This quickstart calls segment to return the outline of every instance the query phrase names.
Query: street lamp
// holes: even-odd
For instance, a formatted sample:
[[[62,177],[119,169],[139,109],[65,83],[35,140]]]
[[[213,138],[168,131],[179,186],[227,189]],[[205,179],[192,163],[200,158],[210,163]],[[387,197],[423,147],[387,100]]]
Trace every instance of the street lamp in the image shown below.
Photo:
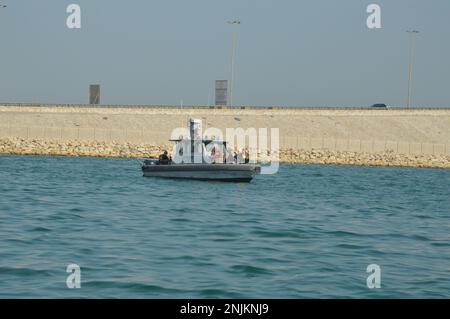
[[[236,28],[233,32],[232,37],[232,46],[231,67],[231,74],[230,83],[229,94],[230,92],[229,104],[232,108],[233,104],[233,98],[234,72],[235,60],[235,56],[237,41],[237,30]],[[228,21],[228,25],[229,24],[233,26],[237,26],[241,24],[241,20],[236,20],[232,21]]]
[[[415,36],[420,32],[416,30],[409,30],[406,32],[410,34],[410,41],[409,62],[409,68],[408,85],[408,89],[407,106],[408,110],[411,106],[411,92],[412,80],[413,70],[414,50],[414,46]]]

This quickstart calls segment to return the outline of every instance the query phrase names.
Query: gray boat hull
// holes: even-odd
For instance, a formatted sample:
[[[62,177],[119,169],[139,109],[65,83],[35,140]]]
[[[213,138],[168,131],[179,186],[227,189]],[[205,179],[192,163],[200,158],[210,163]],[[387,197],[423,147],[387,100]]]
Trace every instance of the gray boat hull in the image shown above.
[[[177,179],[189,179],[211,181],[238,182],[250,182],[254,177],[258,171],[258,166],[251,164],[172,164],[170,165],[143,165],[142,167],[143,173],[145,177],[155,177]]]

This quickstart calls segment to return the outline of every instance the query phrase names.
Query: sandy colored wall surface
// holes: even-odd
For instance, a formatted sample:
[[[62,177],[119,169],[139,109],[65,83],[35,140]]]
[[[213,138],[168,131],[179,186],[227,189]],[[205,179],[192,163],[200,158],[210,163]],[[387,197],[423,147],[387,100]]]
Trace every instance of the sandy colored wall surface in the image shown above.
[[[116,141],[134,143],[166,144],[174,127],[185,127],[188,117],[202,118],[206,127],[217,127],[223,130],[228,127],[279,128],[281,147],[297,149],[324,149],[359,152],[379,152],[387,150],[405,154],[439,154],[450,155],[450,110],[278,110],[174,109],[87,108],[53,107],[28,107],[0,106],[0,137],[54,140]]]

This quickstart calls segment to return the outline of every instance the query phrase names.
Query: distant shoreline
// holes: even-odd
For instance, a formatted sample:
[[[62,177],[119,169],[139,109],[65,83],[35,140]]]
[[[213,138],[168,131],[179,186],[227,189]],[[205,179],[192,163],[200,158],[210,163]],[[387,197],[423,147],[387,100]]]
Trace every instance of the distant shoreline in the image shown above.
[[[226,128],[268,128],[279,128],[280,158],[281,163],[411,167],[427,167],[450,168],[450,109],[340,109],[231,109],[227,108],[217,109],[161,108],[93,107],[25,106],[0,105],[0,152],[21,155],[45,155],[143,158],[142,152],[148,152],[155,157],[163,149],[171,149],[172,145],[168,142],[173,129],[186,127],[189,117],[201,118],[204,124],[204,129],[214,127],[226,132]]]

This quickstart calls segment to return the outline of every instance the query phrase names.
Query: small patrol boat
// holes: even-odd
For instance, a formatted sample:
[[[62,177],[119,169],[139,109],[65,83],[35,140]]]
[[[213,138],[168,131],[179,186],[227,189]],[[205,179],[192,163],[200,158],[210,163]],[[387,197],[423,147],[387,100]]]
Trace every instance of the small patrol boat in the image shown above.
[[[250,182],[260,171],[260,166],[253,163],[249,163],[248,159],[242,163],[233,156],[227,148],[226,141],[211,139],[204,139],[201,134],[201,120],[197,119],[189,119],[189,137],[172,140],[175,144],[173,159],[165,154],[158,159],[145,159],[142,168],[144,177],[153,177],[179,179],[186,179],[210,181],[239,182]]]

